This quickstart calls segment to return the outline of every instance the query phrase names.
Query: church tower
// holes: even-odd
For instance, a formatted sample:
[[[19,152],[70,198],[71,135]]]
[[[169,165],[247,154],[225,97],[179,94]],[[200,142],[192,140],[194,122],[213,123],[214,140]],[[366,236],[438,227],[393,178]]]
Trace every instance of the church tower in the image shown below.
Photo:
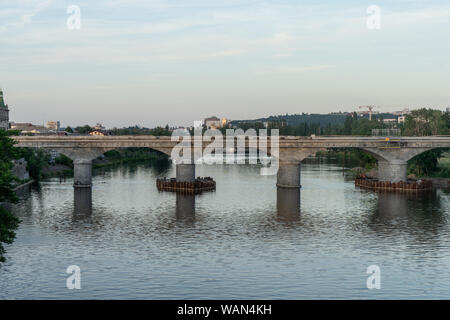
[[[8,105],[5,104],[3,96],[3,92],[1,88],[0,89],[0,129],[8,130],[9,128],[9,114]]]

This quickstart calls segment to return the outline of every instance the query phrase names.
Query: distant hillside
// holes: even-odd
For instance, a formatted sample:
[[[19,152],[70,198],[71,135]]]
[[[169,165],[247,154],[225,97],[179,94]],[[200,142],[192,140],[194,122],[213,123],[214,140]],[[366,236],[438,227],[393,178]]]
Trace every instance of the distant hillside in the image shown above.
[[[347,115],[343,113],[338,113],[334,114],[305,114],[283,115],[271,116],[266,118],[262,118],[253,120],[238,120],[232,121],[232,124],[236,124],[244,122],[266,122],[285,121],[288,125],[293,126],[297,125],[301,123],[314,124],[318,124],[321,126],[326,126],[329,124],[333,125],[336,124],[343,124]]]
[[[295,126],[302,123],[305,123],[309,125],[319,125],[320,127],[324,127],[329,125],[340,125],[344,124],[345,120],[349,113],[334,113],[330,114],[302,114],[284,115],[270,116],[266,118],[262,118],[251,120],[235,120],[231,122],[234,126],[240,123],[265,122],[279,122],[284,121],[287,125],[291,126]],[[380,114],[374,114],[373,117],[375,119],[397,118],[399,117],[389,113],[382,113]],[[368,115],[364,115],[363,117],[368,118]]]

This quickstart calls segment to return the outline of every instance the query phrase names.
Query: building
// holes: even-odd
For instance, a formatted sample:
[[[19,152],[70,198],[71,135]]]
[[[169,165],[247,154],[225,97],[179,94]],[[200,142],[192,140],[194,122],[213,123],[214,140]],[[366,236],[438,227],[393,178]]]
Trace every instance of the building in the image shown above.
[[[60,121],[48,121],[46,127],[50,130],[55,131],[59,131],[60,129]]]
[[[107,132],[108,131],[95,129],[89,133],[89,135],[94,136],[105,136],[110,134]]]
[[[404,123],[406,118],[406,116],[399,116],[398,119],[398,123]]]
[[[221,126],[222,128],[226,128],[228,126],[229,120],[225,118],[222,118],[221,121]]]
[[[221,119],[218,118],[214,116],[212,117],[206,118],[204,121],[205,125],[207,129],[215,129],[220,128],[222,127],[222,123]]]
[[[450,113],[450,107],[447,107],[446,110],[447,113]]]
[[[409,108],[404,108],[404,109],[400,111],[396,111],[392,113],[393,115],[400,116],[404,116],[410,113],[410,112]]]
[[[8,105],[7,105],[4,103],[3,92],[1,88],[0,89],[0,129],[8,130],[9,128],[9,112]]]
[[[48,134],[52,132],[47,128],[43,126],[34,125],[30,123],[16,123],[12,122],[10,128],[14,130],[19,130],[22,135],[33,134],[31,135]]]
[[[95,130],[105,131],[106,129],[101,123],[97,123],[94,127],[94,131]]]

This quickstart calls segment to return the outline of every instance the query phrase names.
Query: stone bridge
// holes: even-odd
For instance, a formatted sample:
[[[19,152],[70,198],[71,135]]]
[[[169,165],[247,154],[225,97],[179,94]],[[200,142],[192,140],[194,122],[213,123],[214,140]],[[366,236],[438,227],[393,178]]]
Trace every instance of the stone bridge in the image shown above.
[[[410,137],[395,137],[390,139],[383,137],[360,137],[338,136],[302,137],[280,136],[279,139],[248,137],[244,138],[246,148],[262,149],[267,144],[267,154],[271,156],[278,164],[277,179],[277,186],[287,188],[300,188],[300,162],[307,157],[314,154],[318,151],[333,148],[358,148],[374,156],[378,161],[380,180],[393,182],[406,181],[407,175],[407,161],[419,154],[435,148],[450,148],[450,136]],[[180,141],[172,141],[172,137],[160,136],[106,136],[102,137],[82,136],[55,136],[22,136],[14,137],[18,147],[42,148],[54,150],[67,156],[74,161],[74,187],[90,187],[92,182],[92,161],[107,151],[120,148],[143,147],[159,151],[170,156],[173,149]],[[195,164],[178,163],[176,167],[176,177],[181,181],[192,181],[195,177]],[[201,146],[202,150],[212,143],[210,142],[197,138],[191,138],[192,153]],[[223,150],[228,146],[223,138]],[[196,139],[200,139],[200,142],[196,144]]]

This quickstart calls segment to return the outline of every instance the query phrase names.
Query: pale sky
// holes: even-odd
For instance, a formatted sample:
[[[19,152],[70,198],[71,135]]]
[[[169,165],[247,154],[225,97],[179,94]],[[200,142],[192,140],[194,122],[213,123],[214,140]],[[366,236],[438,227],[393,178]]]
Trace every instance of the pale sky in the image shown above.
[[[41,124],[49,120],[60,120],[63,126],[102,123],[108,127],[135,125],[152,126],[161,125],[193,125],[193,121],[214,115],[231,119],[251,119],[285,113],[322,113],[357,110],[358,105],[379,105],[382,111],[391,111],[404,108],[431,107],[442,109],[450,105],[450,1],[428,0],[340,0],[317,1],[285,0],[126,0],[0,0],[0,83],[10,108],[11,121]],[[81,29],[72,31],[67,28],[67,8],[71,5],[79,6],[81,13]],[[367,27],[367,8],[376,4],[381,10],[380,30],[372,30]]]

